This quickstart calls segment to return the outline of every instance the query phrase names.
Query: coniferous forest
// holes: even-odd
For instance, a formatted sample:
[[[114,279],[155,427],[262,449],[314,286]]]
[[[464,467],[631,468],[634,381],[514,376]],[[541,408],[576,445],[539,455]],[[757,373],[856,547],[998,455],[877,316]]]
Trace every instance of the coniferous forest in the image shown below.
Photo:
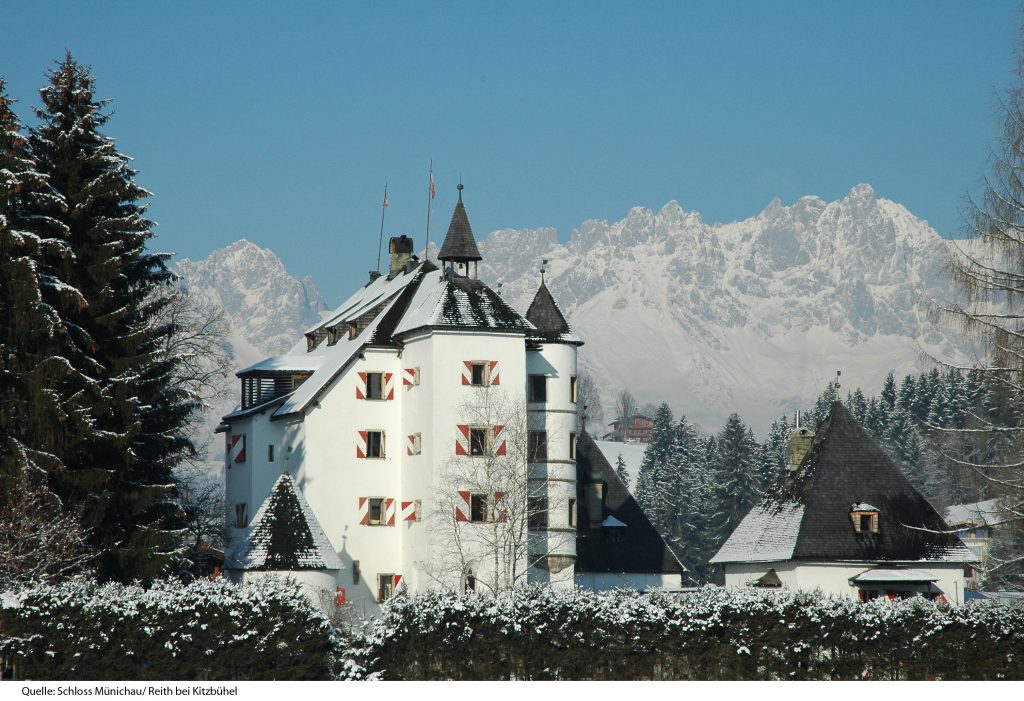
[[[800,425],[816,428],[836,400],[842,400],[865,430],[885,448],[913,485],[940,511],[951,504],[974,503],[999,496],[998,485],[977,465],[1004,465],[1013,458],[1012,430],[1019,425],[1014,403],[1006,395],[1006,386],[979,369],[937,368],[898,380],[890,372],[877,396],[867,397],[860,387],[843,394],[830,382],[810,409],[801,412]],[[783,415],[773,422],[763,442],[758,443],[739,415],[733,414],[718,433],[702,435],[683,415],[676,420],[667,404],[660,405],[633,493],[687,568],[695,582],[715,581],[707,563],[746,513],[787,468],[789,436],[796,426],[797,416]],[[995,533],[996,557],[1014,555],[1019,534],[1012,524]],[[986,579],[987,588],[1015,588],[1023,584],[1017,567]]]

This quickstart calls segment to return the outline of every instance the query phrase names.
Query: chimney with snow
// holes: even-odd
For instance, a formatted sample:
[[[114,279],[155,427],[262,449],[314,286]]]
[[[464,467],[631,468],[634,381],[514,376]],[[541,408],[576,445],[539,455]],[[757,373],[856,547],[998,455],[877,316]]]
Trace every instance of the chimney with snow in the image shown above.
[[[799,424],[800,417],[798,411],[797,418],[797,423],[796,427],[790,436],[788,454],[788,465],[790,472],[795,472],[799,469],[800,465],[812,446],[814,436],[814,432],[808,428]]]
[[[398,237],[392,237],[389,242],[389,250],[391,258],[389,272],[389,278],[402,270],[412,257],[413,247],[413,240],[407,236],[403,235]]]

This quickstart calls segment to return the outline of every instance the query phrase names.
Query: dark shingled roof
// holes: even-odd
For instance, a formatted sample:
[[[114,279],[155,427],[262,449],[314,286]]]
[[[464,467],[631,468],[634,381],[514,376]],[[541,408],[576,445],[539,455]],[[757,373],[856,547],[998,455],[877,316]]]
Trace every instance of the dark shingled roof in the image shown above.
[[[574,343],[582,346],[582,341],[576,337],[547,287],[542,280],[538,290],[526,313],[526,319],[532,323],[537,329],[537,333],[531,334],[529,338],[544,341]]]
[[[841,402],[836,402],[818,430],[811,448],[796,472],[783,475],[777,485],[744,520],[712,561],[725,562],[758,561],[758,534],[789,533],[792,560],[895,561],[937,560],[967,563],[976,559],[955,534],[941,532],[949,530],[941,517],[931,505],[911,484],[882,448],[865,432]],[[851,517],[851,506],[865,503],[878,508],[879,533],[860,533],[855,530]],[[800,523],[787,525],[784,521],[794,515]]]
[[[674,574],[682,573],[684,568],[643,512],[589,434],[583,433],[577,442],[577,572],[640,572]],[[627,526],[617,528],[590,528],[588,502],[588,485],[596,482],[603,483],[605,491],[602,520],[612,516]]]
[[[444,261],[465,262],[482,260],[468,218],[465,207],[461,200],[461,191],[460,199],[455,208],[447,234],[438,255],[439,260]]]
[[[253,519],[248,533],[234,548],[227,561],[228,568],[255,571],[341,570],[341,561],[291,476],[283,474],[275,484],[270,494]]]

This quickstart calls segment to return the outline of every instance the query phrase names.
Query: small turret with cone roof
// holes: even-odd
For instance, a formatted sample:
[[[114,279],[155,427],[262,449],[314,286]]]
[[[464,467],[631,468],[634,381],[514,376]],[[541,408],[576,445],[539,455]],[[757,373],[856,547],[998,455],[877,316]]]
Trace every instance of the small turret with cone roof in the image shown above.
[[[459,197],[446,236],[437,258],[442,262],[444,268],[455,271],[458,264],[463,270],[464,274],[469,275],[469,262],[473,263],[473,278],[477,277],[476,263],[483,259],[478,250],[462,197],[463,183],[458,183]]]

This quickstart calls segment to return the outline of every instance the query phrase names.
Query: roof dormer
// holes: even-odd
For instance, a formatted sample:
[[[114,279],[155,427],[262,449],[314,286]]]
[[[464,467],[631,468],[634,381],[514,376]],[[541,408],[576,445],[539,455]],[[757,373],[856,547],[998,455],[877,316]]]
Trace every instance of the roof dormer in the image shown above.
[[[850,511],[850,516],[855,532],[860,535],[879,534],[879,510],[875,507],[867,503],[859,502],[852,505]]]

